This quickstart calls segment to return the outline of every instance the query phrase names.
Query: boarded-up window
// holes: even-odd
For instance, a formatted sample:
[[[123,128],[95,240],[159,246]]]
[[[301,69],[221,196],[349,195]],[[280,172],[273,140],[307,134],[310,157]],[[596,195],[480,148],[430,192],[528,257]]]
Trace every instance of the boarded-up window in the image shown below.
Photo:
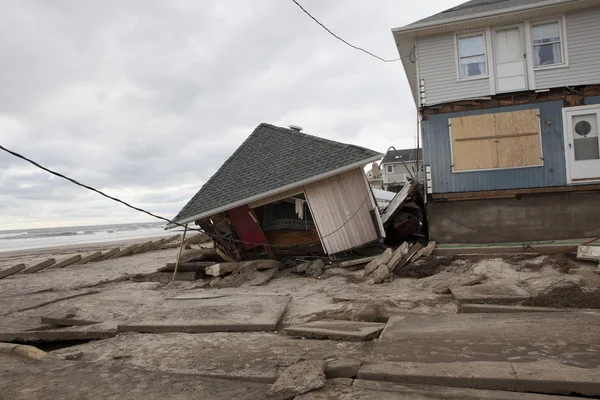
[[[450,119],[450,124],[453,164],[453,172],[487,169],[538,166],[543,165],[540,132],[539,109],[471,116]]]

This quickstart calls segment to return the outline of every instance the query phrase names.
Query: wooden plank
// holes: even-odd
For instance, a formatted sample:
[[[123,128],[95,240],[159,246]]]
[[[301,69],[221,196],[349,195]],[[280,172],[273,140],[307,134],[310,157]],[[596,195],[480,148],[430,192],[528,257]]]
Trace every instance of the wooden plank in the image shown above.
[[[10,267],[6,269],[0,270],[0,279],[2,279],[9,276],[17,273],[20,272],[25,269],[25,264],[19,264],[12,267]]]
[[[459,138],[455,139],[455,141],[469,141],[473,140],[492,139],[508,138],[515,137],[531,136],[535,135],[539,135],[539,132],[529,132],[527,133],[503,134],[492,135],[492,136],[475,137]]]
[[[417,242],[409,249],[408,253],[405,254],[395,267],[389,269],[393,272],[391,273],[396,273],[400,271],[412,258],[420,249],[421,251],[422,245],[418,242]]]
[[[118,253],[121,250],[118,246],[117,248],[113,248],[113,249],[105,253],[99,258],[92,261],[92,262],[96,262],[105,260],[109,259],[114,255]]]
[[[85,257],[84,257],[79,261],[74,264],[80,265],[85,264],[101,257],[102,256],[102,252],[99,251],[91,254]]]
[[[600,246],[586,246],[580,245],[582,246],[578,246],[577,255],[577,259],[582,260],[600,262]]]
[[[108,258],[109,259],[114,259],[119,258],[123,256],[128,255],[134,251],[134,250],[142,245],[138,244],[134,244],[116,253]]]
[[[193,244],[204,243],[210,241],[210,236],[204,233],[199,233],[197,234],[192,236],[184,240],[184,246]]]
[[[554,193],[573,192],[587,192],[600,191],[600,184],[596,185],[557,186],[552,187],[534,188],[513,189],[489,191],[464,192],[448,193],[437,193],[432,195],[433,200],[440,199],[448,201],[478,200],[485,199],[514,198],[519,195]]]
[[[450,119],[453,163],[453,170],[458,171],[484,169],[491,169],[497,167],[497,159],[495,139],[482,139],[484,138],[496,135],[496,131],[495,114],[486,114],[473,116],[454,118]],[[456,139],[481,138],[480,140],[468,141],[461,142]]]
[[[256,208],[278,201],[286,199],[299,194],[303,192],[303,187],[298,187],[276,194],[272,195],[256,201],[250,203],[247,205],[251,208]]]
[[[77,262],[81,260],[83,256],[79,255],[74,256],[59,262],[47,268],[47,270],[54,269],[60,269]]]
[[[526,166],[535,166],[543,164],[540,136],[539,113],[537,109],[500,113],[496,113],[496,133],[520,135],[536,131],[536,135],[506,137],[496,140],[497,145],[498,167],[503,168]]]
[[[336,266],[341,267],[348,267],[362,264],[366,264],[370,262],[379,257],[379,255],[375,256],[360,258],[352,260],[344,261],[337,264]]]
[[[288,230],[266,231],[264,233],[269,244],[275,246],[285,246],[303,244],[315,242],[319,242],[319,237],[316,229],[312,229],[308,230]]]
[[[415,185],[414,183],[410,185],[405,185],[402,189],[392,200],[388,205],[385,210],[381,218],[384,225],[385,226],[390,218],[394,215],[396,211],[406,199],[411,191]]]
[[[56,263],[56,261],[53,257],[44,261],[34,265],[26,269],[21,272],[23,274],[28,274],[37,272],[50,266]]]

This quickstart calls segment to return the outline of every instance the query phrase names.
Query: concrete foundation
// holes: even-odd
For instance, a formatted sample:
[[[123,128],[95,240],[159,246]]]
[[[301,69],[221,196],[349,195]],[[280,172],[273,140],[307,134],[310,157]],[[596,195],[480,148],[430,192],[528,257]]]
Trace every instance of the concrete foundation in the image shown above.
[[[548,194],[524,197],[520,199],[499,199],[437,202],[430,202],[427,207],[430,233],[430,239],[442,243],[490,243],[547,240],[556,240],[600,236],[600,227],[597,223],[600,218],[600,207],[595,206],[600,202],[600,193],[589,193],[573,192],[571,193]]]

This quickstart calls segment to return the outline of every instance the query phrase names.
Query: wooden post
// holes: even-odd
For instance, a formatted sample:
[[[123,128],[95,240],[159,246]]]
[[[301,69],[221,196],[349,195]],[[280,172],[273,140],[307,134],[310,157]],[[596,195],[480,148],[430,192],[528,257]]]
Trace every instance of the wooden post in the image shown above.
[[[179,264],[180,259],[184,245],[186,233],[188,228],[188,224],[186,224],[182,238],[180,247],[179,251],[174,270],[173,275],[171,281],[172,282],[174,281],[176,276]]]

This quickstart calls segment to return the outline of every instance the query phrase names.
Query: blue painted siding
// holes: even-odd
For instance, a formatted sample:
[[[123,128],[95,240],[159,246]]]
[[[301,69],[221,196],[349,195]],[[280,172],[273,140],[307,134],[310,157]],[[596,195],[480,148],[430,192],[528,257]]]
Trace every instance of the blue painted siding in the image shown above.
[[[600,96],[590,96],[592,97],[587,97],[585,100],[585,104],[587,105],[591,105],[600,104]]]
[[[432,172],[432,187],[434,193],[460,192],[558,186],[567,185],[566,174],[562,115],[563,101],[553,101],[532,104],[512,106],[483,110],[476,110],[435,115],[423,122],[423,145],[425,165],[430,165]],[[539,167],[533,167],[486,171],[452,173],[451,158],[450,136],[448,123],[450,118],[531,109],[540,109],[541,121],[541,130],[544,165]]]

